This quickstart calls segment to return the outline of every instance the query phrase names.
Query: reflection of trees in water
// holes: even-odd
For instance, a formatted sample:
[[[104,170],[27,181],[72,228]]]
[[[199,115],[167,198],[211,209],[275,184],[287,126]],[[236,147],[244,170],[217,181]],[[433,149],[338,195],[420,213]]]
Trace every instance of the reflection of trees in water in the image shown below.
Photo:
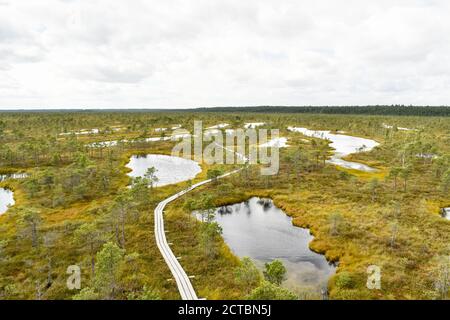
[[[247,201],[229,206],[223,206],[218,208],[217,211],[218,214],[223,215],[231,214],[234,212],[232,211],[239,212],[244,212],[248,215],[252,214],[251,213],[250,201],[248,199]],[[263,208],[264,211],[271,209],[274,205],[272,200],[268,198],[258,198],[257,203],[259,205]]]
[[[229,214],[233,213],[233,207],[231,206],[223,206],[219,208],[218,207],[217,213],[221,215]]]
[[[247,201],[243,202],[243,204],[245,208],[245,213],[248,215],[252,214],[251,213],[250,204],[248,199]]]
[[[270,199],[265,198],[262,198],[258,199],[257,203],[262,206],[264,211],[266,211],[273,207],[273,201]]]
[[[442,208],[441,212],[441,216],[444,218],[446,218],[450,220],[450,207],[446,208]]]

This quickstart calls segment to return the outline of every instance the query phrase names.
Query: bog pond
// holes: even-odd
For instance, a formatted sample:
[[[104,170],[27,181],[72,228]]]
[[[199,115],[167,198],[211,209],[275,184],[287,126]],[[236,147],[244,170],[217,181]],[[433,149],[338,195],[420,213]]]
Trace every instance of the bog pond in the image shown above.
[[[294,290],[307,287],[317,292],[326,287],[328,279],[335,271],[335,266],[329,263],[323,255],[313,252],[308,245],[313,238],[308,229],[293,226],[291,218],[273,204],[272,200],[254,197],[242,203],[221,207],[216,210],[214,220],[222,227],[224,240],[234,253],[240,257],[249,257],[262,269],[265,263],[277,259],[283,262],[287,270],[287,278],[283,285]],[[201,212],[196,211],[194,215],[201,220]]]
[[[333,156],[326,162],[349,169],[354,169],[362,171],[371,172],[376,171],[376,169],[361,163],[346,161],[342,159],[344,157],[350,154],[360,152],[369,151],[380,144],[374,140],[341,134],[333,134],[329,131],[311,130],[299,127],[288,127],[289,131],[302,133],[306,136],[323,139],[331,141],[330,146],[335,149]]]
[[[446,207],[448,208],[443,208],[442,211],[441,215],[443,216],[441,217],[448,219],[446,220],[450,220],[450,207]]]
[[[0,188],[0,215],[4,213],[8,210],[8,206],[13,205],[14,205],[15,201],[14,202],[13,192],[9,190],[2,188]]]
[[[133,170],[127,174],[131,177],[143,177],[149,168],[153,167],[157,170],[156,175],[158,182],[154,185],[157,187],[173,184],[192,179],[201,172],[201,168],[197,162],[190,160],[178,157],[154,154],[149,154],[145,155],[135,155],[130,158],[130,162],[125,166]]]

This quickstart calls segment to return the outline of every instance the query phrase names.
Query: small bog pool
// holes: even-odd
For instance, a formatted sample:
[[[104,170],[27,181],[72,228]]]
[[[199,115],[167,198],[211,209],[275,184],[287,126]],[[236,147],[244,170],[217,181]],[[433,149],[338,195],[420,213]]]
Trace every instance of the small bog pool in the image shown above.
[[[177,183],[195,178],[195,176],[201,172],[201,168],[197,162],[190,160],[178,157],[163,155],[149,154],[147,155],[135,155],[130,158],[130,162],[125,166],[132,170],[128,175],[131,177],[143,177],[149,168],[153,167],[157,170],[156,175],[159,181],[154,185],[158,187]]]
[[[340,134],[333,134],[329,131],[311,130],[299,127],[288,127],[289,131],[302,133],[306,136],[324,139],[331,141],[330,146],[335,149],[333,156],[326,162],[346,168],[369,172],[377,171],[376,170],[364,164],[360,163],[343,160],[342,158],[350,154],[372,150],[375,147],[379,145],[379,143],[373,140],[364,138]]]
[[[0,188],[0,215],[4,213],[8,210],[8,206],[10,206],[14,205],[15,201],[14,202],[13,192],[9,190],[2,188]]]
[[[240,257],[251,257],[261,269],[265,263],[277,259],[282,260],[287,269],[287,279],[283,285],[292,289],[303,288],[307,287],[319,291],[327,286],[328,279],[335,271],[335,266],[329,263],[323,255],[313,252],[309,247],[309,243],[313,238],[308,229],[296,227],[292,223],[292,219],[286,215],[283,211],[275,206],[271,200],[254,197],[245,202],[217,208],[214,220],[222,227],[224,240],[236,255]],[[197,218],[201,220],[201,212],[194,212]]]

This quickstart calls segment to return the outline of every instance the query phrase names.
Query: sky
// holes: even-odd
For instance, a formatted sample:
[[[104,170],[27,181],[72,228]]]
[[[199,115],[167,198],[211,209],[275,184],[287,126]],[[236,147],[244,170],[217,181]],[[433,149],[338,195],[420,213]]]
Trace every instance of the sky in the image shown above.
[[[450,0],[317,0],[313,1],[293,0],[145,0],[0,0],[0,109],[85,108],[175,108],[264,105],[352,105],[383,104],[450,105]]]

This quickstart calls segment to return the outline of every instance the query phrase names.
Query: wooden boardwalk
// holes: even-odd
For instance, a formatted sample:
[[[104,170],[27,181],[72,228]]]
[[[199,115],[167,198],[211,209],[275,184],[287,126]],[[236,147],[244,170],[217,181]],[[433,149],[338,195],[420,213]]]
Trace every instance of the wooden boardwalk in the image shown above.
[[[194,189],[212,181],[212,179],[208,179],[193,185],[189,188],[175,194],[159,203],[154,211],[155,235],[157,245],[176,282],[180,295],[183,300],[195,300],[199,299],[188,276],[172,251],[167,241],[164,226],[164,209],[166,205],[175,200]],[[241,171],[243,169],[241,168],[227,173],[217,178],[220,179]]]

